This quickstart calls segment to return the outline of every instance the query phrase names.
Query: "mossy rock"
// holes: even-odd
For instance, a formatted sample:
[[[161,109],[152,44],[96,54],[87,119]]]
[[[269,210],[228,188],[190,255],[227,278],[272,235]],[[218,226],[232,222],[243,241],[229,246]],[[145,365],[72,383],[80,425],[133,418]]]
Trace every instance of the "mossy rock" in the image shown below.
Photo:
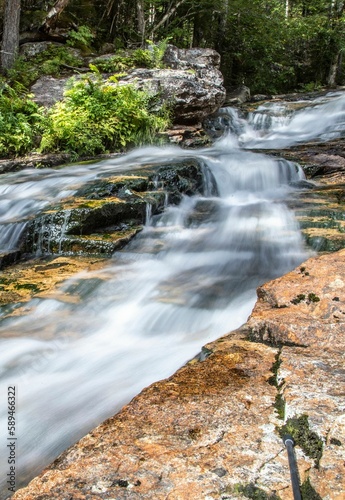
[[[77,196],[83,197],[89,199],[100,199],[115,196],[121,198],[121,193],[126,193],[126,191],[143,192],[154,188],[153,183],[149,187],[149,182],[147,178],[142,176],[121,176],[117,179],[109,179],[96,182],[82,188],[77,192]]]
[[[316,468],[318,467],[323,451],[323,441],[315,432],[310,430],[309,423],[307,415],[301,415],[301,416],[288,419],[286,423],[279,429],[279,433],[282,438],[287,435],[291,435],[295,442],[295,446],[300,446],[306,455],[314,460]]]
[[[180,202],[183,196],[202,195],[207,191],[216,194],[216,186],[212,173],[203,165],[194,158],[165,165],[148,165],[144,166],[131,175],[121,174],[108,178],[97,179],[79,189],[74,197],[48,208],[34,219],[28,222],[20,251],[27,256],[34,254],[39,255],[73,254],[80,255],[110,255],[116,250],[123,247],[144,225],[147,217],[162,213],[168,203],[176,204]],[[219,208],[210,202],[207,206],[199,206],[196,218],[207,218],[209,210],[211,218],[218,216]],[[3,266],[8,265],[5,257]],[[17,259],[14,255],[10,263]]]
[[[281,500],[279,496],[274,493],[268,493],[253,483],[251,483],[244,485],[240,484],[235,486],[235,492],[240,493],[246,498],[253,500]]]
[[[309,478],[307,478],[303,483],[301,486],[301,495],[303,500],[322,500],[322,498],[316,491],[312,485]]]

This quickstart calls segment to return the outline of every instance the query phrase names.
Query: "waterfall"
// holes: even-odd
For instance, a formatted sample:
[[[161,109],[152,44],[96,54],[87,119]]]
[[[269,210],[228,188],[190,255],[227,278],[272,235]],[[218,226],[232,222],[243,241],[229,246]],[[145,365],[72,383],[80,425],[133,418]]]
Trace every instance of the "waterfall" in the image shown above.
[[[147,225],[123,251],[116,252],[103,269],[80,273],[63,283],[61,298],[33,298],[21,314],[9,318],[0,309],[0,345],[0,393],[6,395],[8,386],[16,385],[18,433],[17,487],[27,482],[62,451],[103,420],[116,412],[145,386],[169,375],[199,352],[203,345],[238,327],[245,322],[255,304],[257,286],[294,268],[307,257],[298,225],[286,203],[304,174],[297,164],[240,149],[233,136],[227,134],[212,147],[195,151],[187,151],[172,146],[163,148],[145,147],[114,159],[91,165],[77,165],[54,171],[28,171],[0,177],[0,216],[1,230],[9,224],[23,225],[28,218],[40,213],[48,204],[73,193],[90,179],[101,178],[145,165],[167,163],[179,158],[195,157],[208,166],[216,180],[218,196],[206,175],[203,182],[210,187],[204,196],[184,197],[178,206],[167,206],[163,214],[152,216],[147,207]],[[7,409],[2,401],[0,419],[0,462],[2,498],[8,493],[5,482],[8,469],[6,449]],[[304,110],[305,117],[326,110],[334,115],[342,108],[343,98],[336,95],[333,99]],[[0,240],[4,244],[16,246],[14,233]],[[270,134],[279,133],[270,128],[267,140],[269,144],[275,144]],[[77,299],[64,301],[63,294]],[[324,126],[330,127],[331,117]]]
[[[246,120],[241,112],[232,108],[223,108],[219,113],[216,128],[220,126],[229,132],[233,140],[237,138],[237,144],[243,148],[252,149],[278,149],[317,140],[323,142],[345,136],[345,97],[343,92],[333,92],[314,100],[302,101],[287,103],[271,101],[260,106],[254,111],[249,113]]]
[[[151,224],[152,216],[152,204],[148,202],[147,201],[146,205],[145,225],[148,226]]]

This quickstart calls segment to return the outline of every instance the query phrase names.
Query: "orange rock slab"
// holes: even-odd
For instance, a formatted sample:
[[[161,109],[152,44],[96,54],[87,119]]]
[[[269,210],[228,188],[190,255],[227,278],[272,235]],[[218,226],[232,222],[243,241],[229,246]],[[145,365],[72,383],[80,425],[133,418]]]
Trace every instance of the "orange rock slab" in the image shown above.
[[[310,428],[323,442],[322,456],[318,465],[299,445],[295,448],[301,484],[307,480],[320,498],[327,500],[345,499],[345,411],[344,327],[345,315],[345,250],[311,259],[290,273],[261,287],[258,291],[258,301],[248,322],[240,329],[206,346],[209,356],[203,361],[194,359],[168,379],[153,384],[144,390],[117,414],[103,423],[66,451],[24,489],[18,491],[12,498],[16,500],[79,499],[130,499],[199,500],[248,498],[250,488],[272,499],[293,500],[287,456],[278,430],[283,424],[276,408],[277,394],[282,398],[285,408],[285,419],[307,415]]]

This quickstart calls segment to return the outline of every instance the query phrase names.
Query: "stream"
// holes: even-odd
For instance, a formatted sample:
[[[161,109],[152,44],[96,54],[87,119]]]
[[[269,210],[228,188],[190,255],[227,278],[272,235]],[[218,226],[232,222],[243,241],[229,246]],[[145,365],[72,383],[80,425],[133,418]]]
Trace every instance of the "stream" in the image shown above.
[[[345,128],[345,96],[340,93],[331,93],[326,96],[294,107],[287,103],[266,103],[244,119],[235,109],[223,108],[218,118],[225,133],[212,147],[193,151],[180,149],[176,146],[141,148],[114,159],[91,164],[68,166],[62,169],[30,170],[0,176],[0,251],[15,249],[28,218],[40,212],[50,204],[72,195],[87,182],[151,164],[158,165],[190,157],[196,157],[211,170],[217,184],[219,196],[212,195],[184,197],[179,206],[170,206],[159,216],[149,216],[144,229],[121,251],[116,252],[103,269],[78,274],[65,282],[62,288],[67,294],[77,292],[83,299],[76,303],[50,298],[33,298],[27,305],[25,315],[6,318],[0,311],[0,499],[9,498],[10,444],[15,450],[16,488],[23,486],[64,450],[105,419],[115,413],[146,386],[170,375],[200,352],[203,345],[237,328],[247,321],[256,300],[256,287],[289,271],[309,257],[310,251],[306,249],[292,210],[286,204],[301,187],[304,176],[302,169],[295,163],[253,152],[248,149],[275,149],[313,140],[326,141],[343,135]],[[16,440],[9,438],[7,400],[8,387],[16,387]]]

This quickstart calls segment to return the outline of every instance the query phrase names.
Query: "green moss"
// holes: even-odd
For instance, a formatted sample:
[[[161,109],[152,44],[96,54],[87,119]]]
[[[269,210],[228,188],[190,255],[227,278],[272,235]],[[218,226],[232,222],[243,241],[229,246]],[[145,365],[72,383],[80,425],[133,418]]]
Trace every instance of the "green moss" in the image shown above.
[[[268,380],[269,384],[277,388],[277,394],[276,394],[274,407],[276,408],[279,418],[284,419],[285,415],[285,402],[282,395],[279,391],[284,383],[283,381],[279,383],[278,380],[278,371],[280,367],[282,362],[280,357],[281,353],[281,349],[280,348],[275,357],[275,361],[272,366],[271,370],[273,374]]]
[[[242,485],[240,484],[235,486],[235,492],[240,493],[247,498],[254,500],[280,500],[280,497],[273,493],[272,494],[268,493],[265,492],[265,491],[258,487],[253,483],[250,483],[246,485]]]
[[[280,358],[281,352],[281,348],[276,355],[275,357],[275,361],[272,366],[271,369],[271,370],[273,374],[269,379],[268,381],[270,385],[277,387],[279,386],[277,378],[277,374],[282,362]]]
[[[287,434],[291,435],[294,440],[296,445],[301,447],[305,454],[315,460],[315,466],[318,468],[321,457],[322,457],[323,445],[322,439],[314,432],[309,429],[308,415],[302,415],[301,416],[288,419],[285,425],[279,429],[279,433],[282,438]]]
[[[284,419],[285,417],[285,402],[282,395],[279,393],[278,393],[275,398],[275,407],[277,411],[278,415],[280,419]]]
[[[21,283],[14,285],[14,288],[18,290],[23,289],[29,290],[35,293],[39,292],[40,290],[40,289],[36,284],[28,283]]]
[[[303,500],[322,500],[322,498],[315,490],[311,484],[309,478],[307,478],[303,483],[301,486],[301,495]]]
[[[306,300],[306,295],[304,294],[300,294],[295,297],[295,298],[291,300],[291,304],[292,303],[296,305],[300,303],[301,302]],[[320,299],[315,293],[311,292],[312,293],[309,293],[307,298],[308,302],[309,303],[313,302],[313,303],[321,301],[320,300]]]
[[[303,294],[299,294],[298,296],[291,300],[291,303],[295,304],[295,305],[305,300],[306,296]]]
[[[309,293],[308,296],[308,300],[311,302],[316,302],[320,301],[320,298],[314,293]]]

